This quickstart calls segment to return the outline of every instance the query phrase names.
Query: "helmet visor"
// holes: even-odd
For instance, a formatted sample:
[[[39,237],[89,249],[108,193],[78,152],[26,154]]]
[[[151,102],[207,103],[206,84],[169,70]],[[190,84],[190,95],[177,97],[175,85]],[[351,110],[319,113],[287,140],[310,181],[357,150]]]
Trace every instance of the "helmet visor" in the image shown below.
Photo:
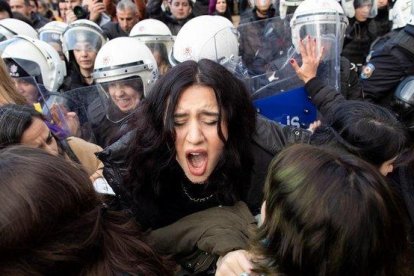
[[[9,38],[10,38],[16,35],[14,32],[12,32],[7,28],[3,26],[0,26],[0,42],[5,41]]]
[[[157,65],[158,68],[161,75],[165,74],[171,67],[171,65],[169,62],[168,56],[172,48],[173,43],[172,39],[171,41],[160,41],[146,40],[145,44],[151,51],[156,61]]]
[[[61,34],[57,32],[51,31],[42,31],[39,35],[39,39],[46,42],[57,42],[61,43]]]
[[[114,123],[119,123],[125,120],[131,116],[137,109],[144,95],[143,84],[142,80],[139,76],[135,76],[130,78],[119,80],[98,84],[99,94],[101,100],[101,104],[104,108],[106,115],[107,119]]]
[[[336,22],[330,23],[315,22],[311,24],[307,24],[300,26],[299,31],[299,36],[300,40],[306,44],[306,39],[308,36],[316,40],[316,44],[318,52],[324,50],[323,59],[326,60],[330,60],[336,56],[336,51],[342,49],[344,37],[339,35],[345,31],[345,24],[337,26]]]
[[[96,32],[92,30],[84,28],[73,28],[65,32],[63,36],[62,42],[65,46],[67,50],[82,50],[98,52],[102,45],[102,36]]]
[[[410,105],[414,106],[414,77],[409,77],[398,86],[395,92],[395,97],[406,103],[410,104]]]
[[[33,104],[37,103],[42,102],[42,99],[39,86],[36,79],[33,77],[27,76],[29,77],[16,77],[11,79],[15,82],[14,83],[16,88],[16,91],[24,97],[29,104]]]
[[[366,18],[364,19],[370,18],[374,18],[377,14],[377,1],[375,0],[354,0],[353,4],[355,9],[355,15],[357,19],[362,18]]]

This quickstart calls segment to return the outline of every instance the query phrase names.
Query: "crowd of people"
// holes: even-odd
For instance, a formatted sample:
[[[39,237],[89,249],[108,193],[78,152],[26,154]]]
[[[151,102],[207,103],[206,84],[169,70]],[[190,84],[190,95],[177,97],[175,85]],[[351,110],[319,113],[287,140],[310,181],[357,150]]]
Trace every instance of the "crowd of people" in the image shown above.
[[[414,13],[413,0],[305,0],[301,1],[157,0],[0,0],[0,275],[213,275],[222,276],[299,275],[414,275]],[[306,102],[316,109],[312,123],[301,121],[294,125],[290,117],[313,113],[301,106],[299,111],[288,108]],[[280,118],[267,115],[259,101],[277,113],[278,105],[287,106]],[[281,97],[301,90],[302,97]]]

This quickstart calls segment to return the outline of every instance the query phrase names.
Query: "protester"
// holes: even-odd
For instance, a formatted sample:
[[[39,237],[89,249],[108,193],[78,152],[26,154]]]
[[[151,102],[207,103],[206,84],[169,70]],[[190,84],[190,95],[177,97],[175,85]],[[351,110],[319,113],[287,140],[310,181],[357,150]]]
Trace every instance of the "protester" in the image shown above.
[[[174,0],[168,1],[168,5],[170,12],[165,11],[161,10],[162,0],[151,0],[147,2],[147,7],[146,13],[149,19],[150,18],[159,20],[163,22],[169,27],[172,34],[176,35],[184,24],[195,16],[192,14],[193,2],[190,0]]]
[[[407,234],[405,227],[406,214],[397,193],[372,166],[356,157],[331,149],[318,148],[307,145],[295,145],[281,152],[270,165],[265,188],[265,201],[262,208],[263,223],[257,232],[250,251],[236,252],[221,260],[216,275],[264,275],[304,275],[409,275],[413,273],[412,260],[412,250],[406,238]]]
[[[146,243],[143,235],[135,223],[125,213],[108,210],[89,183],[87,174],[63,159],[49,154],[42,150],[23,147],[11,147],[0,152],[0,172],[2,176],[0,182],[0,203],[2,211],[0,218],[0,274],[5,275],[44,274],[87,275],[116,275],[120,273],[131,275],[172,275],[174,270],[165,260],[158,256]]]
[[[82,165],[84,169],[88,174],[93,182],[97,178],[102,175],[102,163],[96,158],[95,153],[99,152],[103,149],[98,146],[87,142],[79,138],[74,137],[70,137],[66,139],[57,137],[56,133],[52,132],[54,126],[44,118],[42,114],[36,111],[33,107],[17,105],[5,105],[0,108],[0,148],[8,147],[12,145],[21,144],[36,148],[40,148],[56,156],[60,156],[75,163]]]
[[[137,7],[136,7],[135,3],[130,0],[123,0],[117,3],[116,9],[116,13],[117,23],[109,22],[102,26],[102,29],[108,38],[108,39],[112,39],[118,37],[124,36],[128,36],[131,30],[139,20]]]
[[[132,121],[136,129],[127,151],[123,150],[123,159],[130,162],[126,171],[118,171],[119,165],[112,159],[118,152],[114,146],[99,155],[107,167],[104,175],[119,198],[118,206],[131,210],[143,229],[168,229],[169,225],[182,219],[182,224],[187,225],[186,216],[220,205],[233,207],[233,216],[237,215],[240,225],[233,232],[238,242],[231,242],[225,232],[217,231],[216,238],[224,242],[225,249],[219,251],[223,254],[246,245],[245,227],[254,221],[252,216],[245,204],[234,205],[246,196],[250,181],[252,164],[251,160],[250,141],[255,125],[255,112],[243,84],[235,78],[223,67],[209,60],[202,60],[197,63],[193,61],[187,61],[173,68],[157,82]],[[208,248],[219,241],[204,236],[204,241],[189,241],[191,234],[184,236],[178,231],[177,235],[187,242],[186,250],[178,251],[179,242],[173,243],[170,252],[176,253],[177,260],[186,269],[190,269],[184,259],[194,250],[198,252],[187,261],[192,264],[195,259],[205,272],[211,268],[218,252]],[[230,230],[234,225],[229,224],[229,219],[220,219],[221,225],[214,223],[213,229],[224,227]],[[196,225],[193,231],[198,231],[204,226]],[[181,229],[172,225],[171,232]],[[165,230],[168,235],[164,239],[173,236],[169,231]],[[217,219],[219,215],[206,217]],[[163,246],[164,241],[154,246]],[[196,245],[206,244],[201,248]],[[126,172],[126,179],[122,179]]]

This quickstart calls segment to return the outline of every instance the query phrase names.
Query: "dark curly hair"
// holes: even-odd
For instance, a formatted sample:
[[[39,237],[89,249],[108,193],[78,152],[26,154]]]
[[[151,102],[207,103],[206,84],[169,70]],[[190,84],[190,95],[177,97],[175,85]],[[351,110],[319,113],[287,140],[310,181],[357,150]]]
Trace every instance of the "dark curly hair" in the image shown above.
[[[225,146],[224,151],[215,169],[208,179],[207,188],[215,194],[220,204],[230,205],[242,197],[243,189],[249,185],[252,162],[252,157],[250,149],[250,141],[255,128],[255,118],[256,113],[244,84],[232,75],[227,69],[213,61],[203,59],[198,62],[190,61],[183,62],[172,69],[156,82],[148,97],[143,102],[142,109],[137,113],[135,126],[137,134],[128,154],[131,165],[125,186],[133,196],[135,211],[141,224],[145,226],[149,223],[147,217],[156,216],[157,208],[156,200],[166,187],[171,186],[171,181],[176,181],[176,171],[181,169],[176,162],[174,119],[174,112],[180,96],[185,89],[194,85],[199,85],[213,88],[219,108],[219,121],[224,120],[228,130],[228,138],[225,139],[219,123],[217,127],[218,134]]]

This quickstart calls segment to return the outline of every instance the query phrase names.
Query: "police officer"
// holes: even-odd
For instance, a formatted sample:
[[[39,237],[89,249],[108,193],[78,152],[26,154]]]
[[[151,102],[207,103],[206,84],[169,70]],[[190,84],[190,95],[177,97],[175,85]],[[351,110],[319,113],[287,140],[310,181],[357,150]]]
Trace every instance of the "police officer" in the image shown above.
[[[364,95],[366,99],[378,104],[389,107],[391,98],[396,88],[404,78],[410,75],[414,75],[414,10],[412,10],[410,19],[408,20],[407,25],[388,41],[387,41],[382,49],[373,52],[369,61],[363,68],[361,74],[361,78]]]

